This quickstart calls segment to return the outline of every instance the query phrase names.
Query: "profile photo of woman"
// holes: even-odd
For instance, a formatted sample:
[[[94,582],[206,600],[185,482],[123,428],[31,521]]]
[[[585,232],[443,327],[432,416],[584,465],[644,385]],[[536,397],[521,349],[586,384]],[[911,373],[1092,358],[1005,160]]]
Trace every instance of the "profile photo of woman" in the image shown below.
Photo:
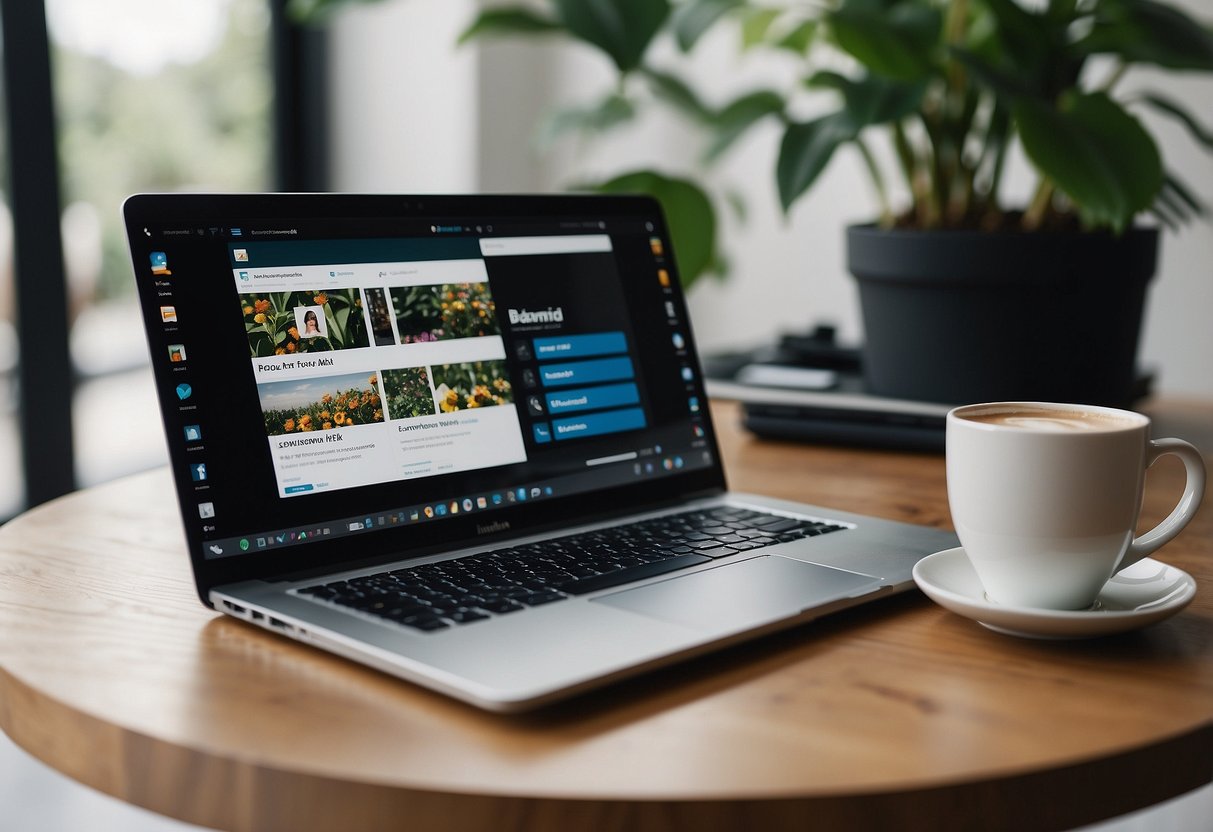
[[[297,337],[302,340],[323,337],[327,338],[327,322],[323,316],[323,309],[317,306],[312,307],[295,307],[294,314],[298,333]]]
[[[320,336],[321,334],[318,324],[318,317],[314,310],[308,309],[305,314],[304,319],[305,328],[302,337],[307,338]]]

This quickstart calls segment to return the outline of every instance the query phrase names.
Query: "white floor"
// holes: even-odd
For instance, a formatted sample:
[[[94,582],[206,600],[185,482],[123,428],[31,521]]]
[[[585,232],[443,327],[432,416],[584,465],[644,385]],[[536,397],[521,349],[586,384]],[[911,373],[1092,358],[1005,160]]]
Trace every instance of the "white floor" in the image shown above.
[[[0,829],[4,832],[152,832],[198,832],[202,828],[157,816],[75,783],[32,758],[0,732]],[[1213,827],[1213,786],[1206,787],[1165,804],[1107,823],[1084,827],[1083,832],[1209,832]]]

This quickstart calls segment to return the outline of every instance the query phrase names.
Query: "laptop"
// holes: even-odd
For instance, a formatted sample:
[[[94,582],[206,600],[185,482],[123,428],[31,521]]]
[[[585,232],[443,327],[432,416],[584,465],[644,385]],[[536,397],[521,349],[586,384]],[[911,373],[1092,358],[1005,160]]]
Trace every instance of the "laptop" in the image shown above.
[[[909,589],[913,564],[924,555],[957,545],[951,533],[727,490],[669,230],[656,200],[638,196],[170,195],[131,196],[123,209],[185,535],[200,600],[218,611],[495,712],[534,708],[636,673]]]

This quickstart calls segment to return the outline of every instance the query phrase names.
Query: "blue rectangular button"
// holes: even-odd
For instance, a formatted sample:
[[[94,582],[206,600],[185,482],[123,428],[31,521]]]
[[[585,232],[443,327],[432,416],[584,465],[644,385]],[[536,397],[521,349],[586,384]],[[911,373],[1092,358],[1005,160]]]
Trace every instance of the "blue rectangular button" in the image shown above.
[[[304,484],[306,485],[289,486],[284,489],[284,494],[292,494],[312,491],[314,488],[313,484]]]
[[[544,365],[540,366],[539,371],[544,387],[554,387],[629,379],[634,378],[634,370],[630,357],[623,357]]]
[[[552,437],[550,426],[545,422],[533,424],[533,431],[534,441],[539,444],[547,443],[551,441]]]
[[[553,433],[557,441],[561,440],[607,434],[643,428],[646,422],[642,408],[628,408],[576,417],[552,420]]]
[[[550,393],[546,393],[546,402],[549,412],[556,413],[608,408],[639,403],[639,394],[637,386],[631,382],[615,384],[583,389]]]
[[[534,353],[539,361],[607,355],[627,352],[626,338],[622,332],[613,332],[534,339]]]

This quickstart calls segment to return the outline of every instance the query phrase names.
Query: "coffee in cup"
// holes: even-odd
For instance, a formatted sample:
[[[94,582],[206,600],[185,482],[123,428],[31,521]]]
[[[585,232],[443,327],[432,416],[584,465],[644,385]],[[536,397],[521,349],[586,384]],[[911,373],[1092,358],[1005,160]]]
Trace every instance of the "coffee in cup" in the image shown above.
[[[1148,417],[1131,411],[1060,403],[1004,402],[963,406],[950,411],[947,418],[947,472],[949,503],[956,532],[991,601],[1007,605],[1062,610],[1088,609],[1112,574],[1146,557],[1173,538],[1193,516],[1204,494],[1205,472],[1202,455],[1189,443],[1176,439],[1150,440]],[[1173,512],[1151,531],[1134,540],[1147,468],[1166,453],[1182,459],[1187,475],[1184,494]]]

